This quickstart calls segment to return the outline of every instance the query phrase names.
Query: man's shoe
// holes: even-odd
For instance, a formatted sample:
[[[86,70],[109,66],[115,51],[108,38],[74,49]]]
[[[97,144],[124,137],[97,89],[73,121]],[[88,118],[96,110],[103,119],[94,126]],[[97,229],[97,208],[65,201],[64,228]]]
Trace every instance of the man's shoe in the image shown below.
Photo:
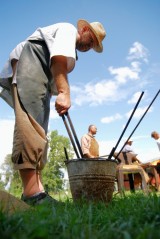
[[[30,205],[34,206],[39,205],[43,203],[57,205],[59,202],[50,196],[48,193],[44,192],[41,192],[37,194],[30,197],[27,197],[22,194],[21,199],[21,200]]]

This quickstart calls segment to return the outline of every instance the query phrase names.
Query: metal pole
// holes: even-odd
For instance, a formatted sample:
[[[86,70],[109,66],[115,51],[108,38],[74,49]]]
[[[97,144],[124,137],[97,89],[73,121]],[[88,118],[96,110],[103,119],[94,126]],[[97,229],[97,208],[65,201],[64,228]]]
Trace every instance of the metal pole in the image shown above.
[[[64,150],[65,156],[68,162],[69,159],[66,147],[64,147]]]
[[[63,115],[62,114],[62,118],[67,131],[70,138],[72,144],[77,157],[77,158],[81,158],[80,157],[78,153],[77,149],[72,136],[69,128],[67,123],[65,119],[65,116]]]
[[[66,115],[68,119],[70,126],[71,129],[74,136],[75,140],[77,144],[78,149],[79,149],[80,156],[83,158],[83,154],[79,141],[77,136],[73,125],[71,119],[69,115],[69,112],[67,112]]]
[[[139,125],[146,114],[153,103],[157,97],[160,92],[160,88],[157,93],[153,99],[148,107],[139,121],[134,129],[130,135],[121,149],[117,155],[116,158],[117,160],[117,158],[123,149],[126,143],[131,137]]]
[[[122,132],[122,134],[120,136],[119,141],[118,139],[117,143],[115,147],[114,146],[110,153],[109,157],[107,158],[111,159],[114,154],[115,150],[117,149],[118,145],[126,130],[135,112],[137,108],[142,97],[144,93],[145,92],[142,92],[133,110],[131,115],[130,116],[124,129]]]

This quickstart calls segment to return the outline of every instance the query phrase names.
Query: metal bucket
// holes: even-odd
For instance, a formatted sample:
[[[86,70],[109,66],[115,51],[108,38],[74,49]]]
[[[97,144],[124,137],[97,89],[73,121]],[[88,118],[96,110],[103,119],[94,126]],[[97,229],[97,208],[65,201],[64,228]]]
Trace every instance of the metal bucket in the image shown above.
[[[102,201],[106,203],[110,202],[112,199],[112,197],[114,189],[114,185],[116,173],[116,168],[117,164],[116,160],[113,160],[97,158],[96,160],[94,159],[74,159],[66,161],[65,162],[67,169],[68,173],[71,192],[74,201],[81,199],[84,199],[88,201],[96,201],[94,202]]]

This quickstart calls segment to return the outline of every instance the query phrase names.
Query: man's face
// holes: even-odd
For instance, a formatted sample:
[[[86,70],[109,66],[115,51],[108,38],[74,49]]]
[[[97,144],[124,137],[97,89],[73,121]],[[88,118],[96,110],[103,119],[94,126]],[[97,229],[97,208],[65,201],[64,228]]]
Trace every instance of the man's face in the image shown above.
[[[154,139],[157,140],[159,139],[159,135],[155,133],[153,136]]]
[[[95,36],[89,28],[90,27],[85,26],[87,27],[84,27],[78,32],[80,36],[80,38],[77,42],[76,45],[76,49],[82,52],[85,52],[89,50],[94,47],[94,46],[98,44],[97,41],[96,37]]]
[[[133,142],[134,141],[128,141],[127,144],[131,146]]]
[[[91,129],[92,136],[93,134],[94,136],[97,132],[97,127],[96,126],[92,126]]]

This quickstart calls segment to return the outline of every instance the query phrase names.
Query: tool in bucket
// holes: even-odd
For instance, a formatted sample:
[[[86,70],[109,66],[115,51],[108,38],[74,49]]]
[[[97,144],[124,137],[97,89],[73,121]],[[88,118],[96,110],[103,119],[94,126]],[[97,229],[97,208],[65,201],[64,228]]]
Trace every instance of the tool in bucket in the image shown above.
[[[149,105],[139,121],[128,138],[125,142],[123,146],[118,153],[115,158],[116,159],[118,159],[119,154],[121,153],[124,147],[127,142],[131,137],[139,125],[146,114],[153,103],[159,94],[160,92],[160,91],[159,89],[157,93]],[[111,158],[114,154],[121,139],[129,124],[129,123],[131,120],[135,111],[136,110],[141,99],[144,92],[142,92],[136,105],[135,106],[133,111],[123,131],[115,147],[113,147],[108,158]],[[127,175],[129,176],[130,189],[134,191],[134,183],[133,179],[132,174]]]
[[[142,92],[132,112],[132,113],[129,118],[126,124],[126,126],[125,126],[123,131],[119,138],[115,147],[113,147],[110,153],[108,158],[110,158],[111,159],[115,152],[117,148],[119,143],[120,143],[120,141],[122,138],[131,120],[139,104],[140,100],[141,100],[144,93],[145,92]]]
[[[66,112],[63,116],[62,114],[62,118],[67,131],[73,147],[76,155],[78,159],[79,158],[83,158],[83,155],[81,147],[76,133],[74,128],[73,124],[69,115],[69,112]],[[65,155],[67,155],[66,148],[65,149]],[[68,119],[68,123],[67,121]]]
[[[150,108],[157,97],[159,95],[160,91],[159,89],[155,96],[151,102],[142,116],[133,130],[126,141],[125,142],[121,149],[117,155],[116,158],[117,158],[123,149],[128,140],[130,139],[139,125],[143,119],[144,117],[147,113]]]
[[[116,146],[112,148],[111,152],[110,153],[108,158],[110,158],[111,160],[111,158],[114,154],[124,134],[134,114],[142,97],[144,93],[145,92],[142,92],[133,110],[131,115],[130,116],[124,129],[117,142]],[[160,92],[160,90],[158,90],[158,91],[153,99],[149,105],[139,121],[134,129],[128,138],[125,142],[123,146],[119,152],[116,156],[116,160],[123,149],[126,143],[131,137],[139,125],[146,114],[153,103],[159,94]]]

